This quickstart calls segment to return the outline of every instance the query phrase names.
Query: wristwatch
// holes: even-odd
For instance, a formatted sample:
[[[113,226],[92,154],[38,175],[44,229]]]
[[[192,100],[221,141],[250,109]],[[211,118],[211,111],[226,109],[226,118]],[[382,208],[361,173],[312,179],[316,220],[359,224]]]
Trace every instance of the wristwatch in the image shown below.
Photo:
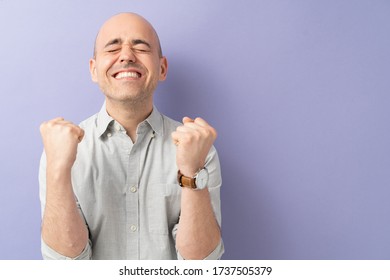
[[[194,190],[201,190],[207,187],[208,180],[209,176],[207,169],[204,167],[198,171],[194,176],[195,177],[188,177],[181,174],[180,169],[178,172],[177,179],[180,186],[190,188]]]

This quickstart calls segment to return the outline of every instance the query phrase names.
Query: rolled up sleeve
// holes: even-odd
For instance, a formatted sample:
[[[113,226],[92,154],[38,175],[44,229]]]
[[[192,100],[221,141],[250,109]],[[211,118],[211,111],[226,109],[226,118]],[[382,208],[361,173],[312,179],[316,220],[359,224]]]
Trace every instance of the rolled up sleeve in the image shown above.
[[[217,260],[221,259],[222,256],[224,252],[224,245],[222,240],[221,238],[220,242],[214,250],[203,260]],[[178,250],[177,249],[177,254],[178,260],[185,260],[180,254]]]
[[[54,250],[45,243],[43,239],[41,239],[41,249],[42,255],[44,260],[89,260],[93,257],[92,256],[91,242],[89,241],[83,251],[77,256],[73,258],[72,258],[62,255]]]

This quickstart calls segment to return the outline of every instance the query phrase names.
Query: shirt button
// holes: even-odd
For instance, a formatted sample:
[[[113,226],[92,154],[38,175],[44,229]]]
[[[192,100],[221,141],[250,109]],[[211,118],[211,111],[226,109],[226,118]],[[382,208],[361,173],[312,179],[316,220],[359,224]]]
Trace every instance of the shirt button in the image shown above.
[[[110,137],[113,135],[111,133],[107,133],[107,136]]]
[[[130,190],[132,193],[138,192],[137,191],[137,187],[136,186],[132,186]]]
[[[133,232],[137,231],[137,226],[135,225],[131,225],[130,230]]]

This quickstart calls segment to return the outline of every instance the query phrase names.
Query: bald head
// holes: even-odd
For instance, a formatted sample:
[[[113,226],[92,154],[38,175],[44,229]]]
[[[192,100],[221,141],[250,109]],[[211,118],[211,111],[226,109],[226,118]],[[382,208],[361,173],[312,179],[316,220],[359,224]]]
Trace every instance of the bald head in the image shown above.
[[[139,15],[134,13],[120,13],[110,18],[103,24],[98,33],[95,40],[93,57],[96,58],[96,54],[98,50],[103,47],[106,42],[104,42],[105,38],[108,38],[117,34],[121,35],[125,33],[134,32],[133,36],[138,37],[143,35],[139,33],[145,33],[143,34],[150,37],[154,39],[153,45],[155,46],[158,53],[159,57],[163,57],[160,41],[157,33],[154,28],[146,19]]]

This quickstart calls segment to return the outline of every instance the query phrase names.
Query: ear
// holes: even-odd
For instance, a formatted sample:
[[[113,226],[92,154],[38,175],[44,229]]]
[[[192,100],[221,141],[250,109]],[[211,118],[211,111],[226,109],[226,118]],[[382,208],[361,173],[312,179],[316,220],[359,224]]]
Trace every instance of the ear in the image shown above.
[[[166,79],[167,75],[168,68],[168,64],[167,60],[165,56],[164,55],[161,59],[160,57],[160,74],[159,79],[160,81],[164,81]]]
[[[97,83],[98,79],[97,80],[96,65],[96,60],[94,59],[90,59],[89,64],[91,78],[93,82]]]

